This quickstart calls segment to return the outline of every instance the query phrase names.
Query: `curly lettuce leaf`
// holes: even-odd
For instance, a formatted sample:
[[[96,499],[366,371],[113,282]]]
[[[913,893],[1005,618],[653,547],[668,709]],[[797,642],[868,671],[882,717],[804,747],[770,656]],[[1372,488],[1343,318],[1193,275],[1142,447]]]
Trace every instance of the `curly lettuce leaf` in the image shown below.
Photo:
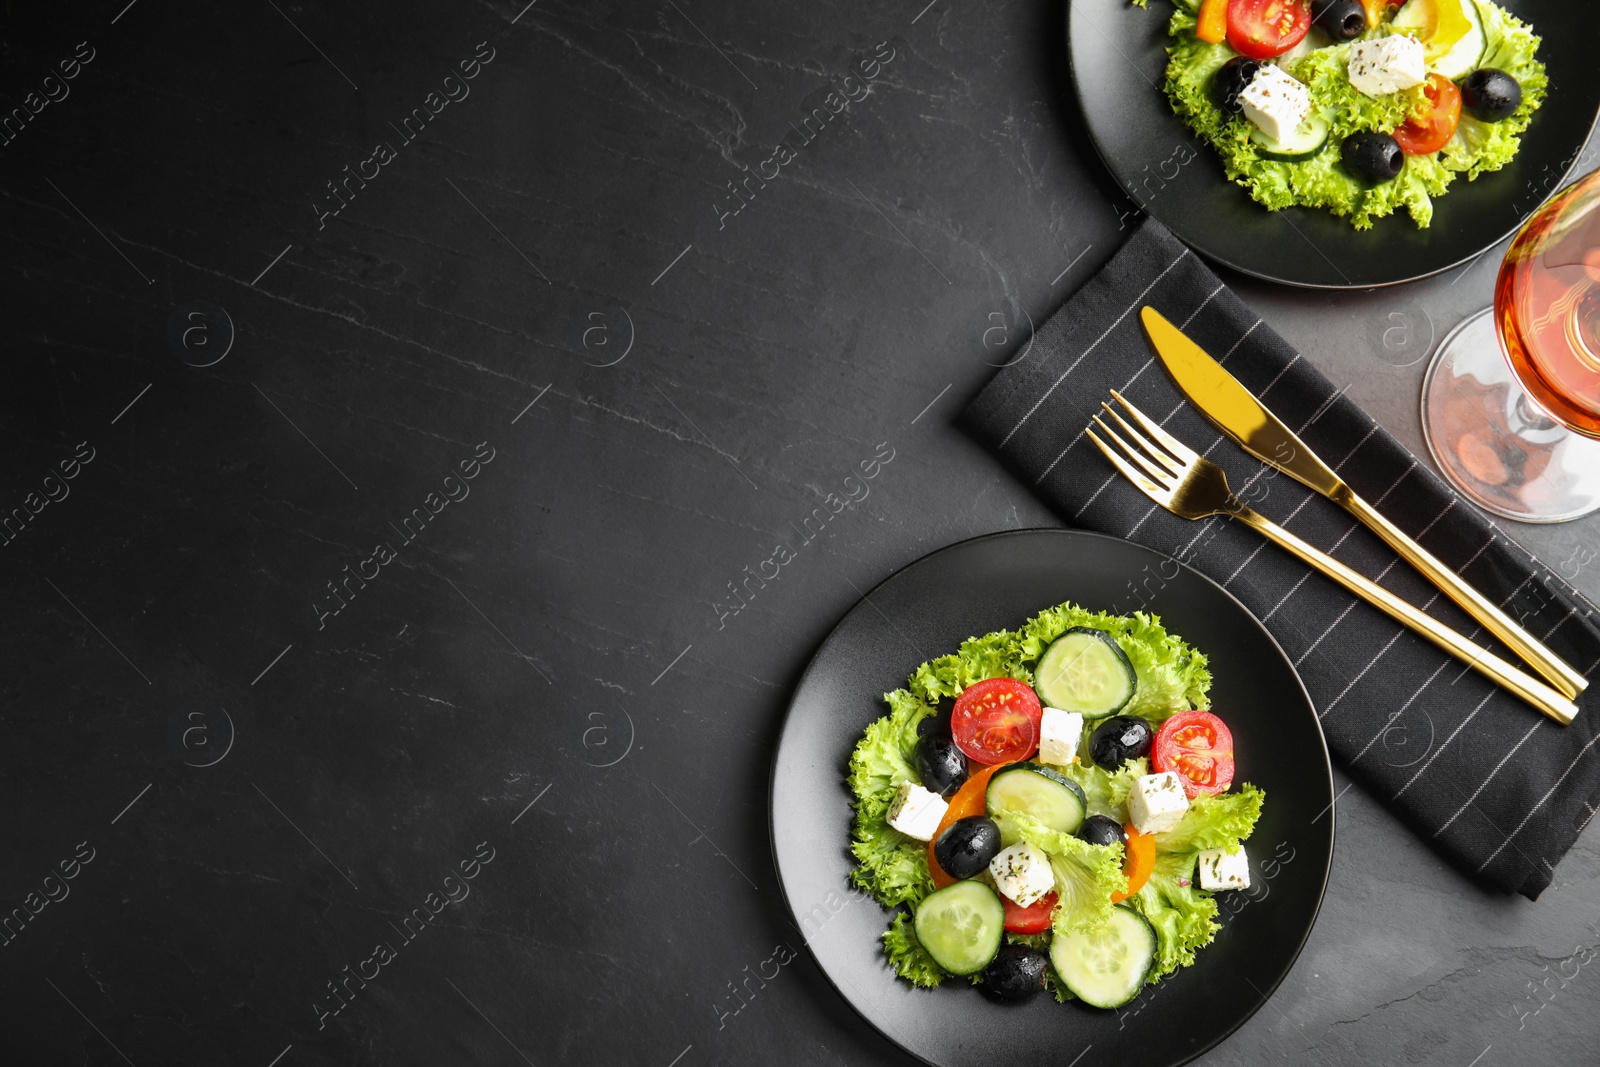
[[[1176,15],[1189,15],[1191,27],[1194,21],[1193,17],[1198,11],[1201,0],[1172,0]],[[1147,8],[1147,0],[1129,0],[1132,5]]]
[[[918,724],[935,710],[902,689],[885,695],[891,712],[870,724],[853,751],[849,763],[848,784],[854,796],[855,818],[852,830],[851,851],[858,865],[851,873],[851,881],[886,906],[917,902],[934,890],[926,860],[926,845],[886,825],[888,807],[901,781],[921,781],[913,763]]]
[[[1017,944],[1032,948],[1048,953],[1052,936],[1048,933],[1030,934],[1022,934],[1007,931],[1004,936],[1007,943]]]
[[[1213,796],[1202,794],[1194,799],[1178,824],[1172,830],[1154,834],[1158,853],[1192,853],[1211,848],[1225,848],[1231,853],[1237,851],[1241,841],[1250,835],[1259,816],[1264,800],[1264,792],[1250,783],[1244,783],[1237,792]]]
[[[1220,928],[1216,920],[1218,909],[1212,895],[1195,887],[1193,878],[1196,852],[1158,853],[1155,868],[1146,884],[1129,901],[1151,924],[1157,935],[1156,961],[1148,980],[1152,985],[1156,980],[1194,962],[1196,951],[1210,943]]]
[[[908,680],[908,689],[919,698],[930,703],[935,703],[941,698],[955,697],[971,685],[988,678],[1008,677],[1031,682],[1031,674],[1022,664],[1014,648],[1015,634],[1010,631],[1000,631],[980,637],[972,637],[963,642],[959,652],[942,656],[919,666]]]
[[[1088,761],[1066,769],[1066,773],[1084,789],[1089,813],[1106,815],[1121,823],[1128,822],[1127,797],[1136,779],[1150,773],[1148,760],[1142,757],[1125,762],[1117,771],[1108,771]]]
[[[1464,112],[1455,135],[1440,153],[1440,162],[1448,170],[1465,173],[1469,180],[1483,173],[1500,169],[1514,157],[1519,147],[1520,136],[1548,94],[1548,80],[1544,66],[1535,57],[1540,40],[1527,25],[1493,3],[1477,3],[1488,46],[1480,66],[1503,70],[1517,80],[1523,91],[1522,101],[1516,112],[1501,122],[1485,123]]]
[[[907,683],[910,694],[931,705],[943,698],[954,697],[975,682],[991,677],[1010,677],[1033,684],[1032,668],[1049,644],[1070,628],[1082,626],[1104,630],[1116,640],[1134,668],[1139,683],[1125,713],[1142,715],[1158,723],[1180,710],[1210,707],[1207,695],[1211,682],[1206,657],[1180,638],[1167,632],[1157,616],[1139,612],[1126,616],[1091,611],[1069,603],[1042,611],[1014,631],[998,631],[965,640],[957,653],[939,657],[918,667]]]
[[[851,882],[885,906],[919,902],[934,890],[927,863],[925,844],[888,827],[880,816],[876,823],[865,824],[858,819],[850,849],[858,864],[851,874]]]
[[[1214,140],[1229,120],[1211,100],[1210,87],[1213,76],[1236,53],[1224,44],[1212,44],[1195,37],[1196,16],[1178,9],[1172,17],[1169,32],[1177,40],[1168,47],[1169,61],[1165,75],[1165,89],[1176,114],[1205,139]]]
[[[886,956],[898,975],[919,987],[933,988],[939,985],[948,975],[932,958],[921,945],[916,936],[911,915],[899,913],[882,936]]]
[[[1348,219],[1356,230],[1370,229],[1374,221],[1404,208],[1419,227],[1429,226],[1433,215],[1433,199],[1443,193],[1456,176],[1433,156],[1406,156],[1401,174],[1391,181],[1367,188],[1344,169],[1336,140],[1330,135],[1329,147],[1312,159],[1292,164],[1258,159],[1248,128],[1236,123],[1216,142],[1228,160],[1229,175],[1247,187],[1256,200],[1274,211],[1294,205],[1323,208]]]
[[[1053,929],[1058,933],[1092,930],[1108,920],[1112,909],[1110,894],[1127,890],[1127,883],[1122,871],[1122,845],[1092,845],[1072,835],[1053,830],[1028,814],[1009,812],[1006,821],[1022,839],[1040,849],[1049,857],[1060,902],[1052,917]]]
[[[1046,990],[1053,996],[1057,1003],[1063,1004],[1076,998],[1060,979],[1053,966],[1045,968],[1044,981]]]
[[[903,690],[897,690],[884,696],[890,713],[869,724],[850,757],[848,783],[860,805],[881,798],[885,807],[900,783],[907,780],[921,781],[914,767],[915,749],[918,739],[918,725],[936,710]]]

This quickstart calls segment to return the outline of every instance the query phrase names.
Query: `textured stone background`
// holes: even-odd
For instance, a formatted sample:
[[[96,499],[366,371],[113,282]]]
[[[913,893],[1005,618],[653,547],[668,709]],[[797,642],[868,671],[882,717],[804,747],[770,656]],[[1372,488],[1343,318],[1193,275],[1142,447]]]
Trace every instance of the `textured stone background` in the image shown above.
[[[9,367],[1,400],[3,509],[53,494],[5,549],[1,906],[40,908],[0,949],[5,1058],[28,1064],[752,1063],[893,1063],[905,1059],[850,1011],[802,951],[738,1014],[725,1016],[731,983],[793,941],[770,859],[766,778],[787,694],[819,639],[866,587],[933,548],[991,530],[1059,522],[950,421],[1036,323],[1112,254],[1136,216],[1098,163],[1075,114],[1062,47],[1063,3],[514,3],[345,5],[98,0],[5,17],[0,108],[55,94],[0,151]],[[1338,854],[1320,924],[1283,989],[1205,1064],[1559,1064],[1593,1059],[1600,838],[1591,830],[1538,904],[1487,895],[1448,869],[1357,789],[1340,794]],[[1417,388],[1433,341],[1490,298],[1494,255],[1449,275],[1387,293],[1307,294],[1230,277],[1273,325],[1415,449]],[[736,615],[726,590],[883,442],[895,456],[855,503]],[[827,92],[879,56],[869,89],[742,203],[729,191]],[[1517,533],[1600,597],[1599,519]],[[409,142],[396,127],[417,107],[429,121]]]

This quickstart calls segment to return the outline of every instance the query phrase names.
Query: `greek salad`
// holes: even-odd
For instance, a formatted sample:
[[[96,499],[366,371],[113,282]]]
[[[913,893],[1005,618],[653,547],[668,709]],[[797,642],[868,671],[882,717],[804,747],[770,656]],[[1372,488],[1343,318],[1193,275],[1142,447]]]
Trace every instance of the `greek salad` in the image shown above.
[[[1535,56],[1540,42],[1527,25],[1490,0],[1174,0],[1165,90],[1178,117],[1217,148],[1228,176],[1271,210],[1297,205],[1327,209],[1362,230],[1404,206],[1420,229],[1430,225],[1434,202],[1459,175],[1469,180],[1508,164],[1548,89],[1545,68]]]
[[[920,665],[904,687],[884,696],[890,712],[869,725],[850,757],[848,783],[854,797],[852,882],[896,913],[882,939],[887,959],[899,976],[922,988],[962,976],[1000,999],[1019,1000],[1045,991],[1098,1008],[1117,1008],[1166,975],[1190,964],[1218,931],[1216,893],[1249,888],[1250,867],[1243,845],[1260,815],[1264,794],[1248,782],[1234,787],[1233,737],[1223,719],[1209,710],[1207,658],[1145,612],[1120,617],[1067,604],[1045,610],[1017,629],[968,638],[957,652]]]

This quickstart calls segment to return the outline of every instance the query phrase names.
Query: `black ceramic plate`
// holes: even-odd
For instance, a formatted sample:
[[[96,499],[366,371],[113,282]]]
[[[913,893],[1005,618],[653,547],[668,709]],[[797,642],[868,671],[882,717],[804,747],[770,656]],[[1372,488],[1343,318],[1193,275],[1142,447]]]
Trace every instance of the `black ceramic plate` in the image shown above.
[[[1256,1012],[1288,973],[1314,923],[1326,884],[1333,844],[1332,778],[1323,736],[1306,692],[1289,661],[1263,627],[1223,588],[1163,555],[1119,539],[1079,531],[1027,530],[988,535],[937,551],[886,579],[845,616],[816,652],[793,697],[775,758],[771,804],[775,860],[790,912],[823,971],[850,1005],[902,1049],[937,1067],[1040,1063],[1094,1067],[1113,1064],[1166,1067],[1186,1062],[1218,1043]],[[1099,1011],[1041,995],[1020,1006],[993,1002],[959,978],[931,991],[911,988],[890,971],[878,941],[892,914],[848,888],[850,796],[843,783],[848,756],[867,723],[886,712],[879,694],[898,687],[921,661],[956,649],[967,636],[1013,627],[1041,609],[1065,601],[1118,612],[1137,608],[1136,588],[1167,626],[1207,653],[1214,678],[1212,707],[1228,721],[1235,738],[1238,779],[1254,782],[1267,793],[1263,815],[1249,843],[1253,890],[1220,895],[1223,930],[1192,966],[1168,978],[1120,1011]]]
[[[1297,208],[1270,213],[1225,178],[1221,162],[1173,113],[1162,89],[1170,2],[1154,0],[1146,11],[1124,0],[1071,0],[1068,19],[1068,47],[1077,94],[1091,136],[1106,165],[1131,198],[1191,247],[1215,261],[1266,280],[1317,288],[1366,288],[1418,280],[1464,262],[1507,238],[1571,169],[1588,138],[1600,106],[1600,77],[1596,77],[1595,54],[1600,42],[1587,7],[1569,0],[1501,0],[1502,5],[1532,26],[1543,38],[1539,55],[1549,71],[1551,92],[1524,135],[1518,156],[1502,170],[1470,182],[1458,179],[1436,203],[1431,227],[1420,231],[1403,211],[1360,233],[1325,211]]]

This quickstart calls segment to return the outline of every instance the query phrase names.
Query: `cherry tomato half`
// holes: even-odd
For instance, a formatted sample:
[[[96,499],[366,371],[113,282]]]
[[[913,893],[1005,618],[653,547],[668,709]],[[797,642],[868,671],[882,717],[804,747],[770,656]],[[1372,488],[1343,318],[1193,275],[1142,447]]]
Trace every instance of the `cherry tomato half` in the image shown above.
[[[1393,134],[1403,152],[1413,155],[1425,155],[1440,151],[1452,138],[1458,126],[1462,109],[1462,94],[1453,82],[1439,74],[1431,74],[1424,89],[1425,100]]]
[[[986,813],[986,792],[989,778],[1004,765],[996,765],[974,772],[949,800],[947,809],[927,847],[927,862],[935,888],[942,888],[958,880],[945,872],[936,859],[934,845],[946,829],[959,819]]]
[[[1128,884],[1127,891],[1114,891],[1110,898],[1113,903],[1120,902],[1138,893],[1148,880],[1153,871],[1156,858],[1156,847],[1154,834],[1140,834],[1131,822],[1125,825],[1126,840],[1123,872]]]
[[[1227,44],[1236,51],[1253,59],[1267,59],[1283,54],[1298,45],[1307,35],[1312,22],[1308,4],[1303,0],[1229,0],[1227,12]]]
[[[1152,761],[1157,772],[1176,771],[1190,799],[1200,794],[1220,794],[1230,786],[1234,775],[1234,749],[1231,731],[1221,719],[1208,711],[1192,710],[1174,715],[1165,722],[1156,734],[1152,751]]]
[[[1052,928],[1051,916],[1058,902],[1058,893],[1050,892],[1025,909],[1002,895],[1002,901],[1004,905],[1004,929],[1009,932],[1021,934],[1033,934],[1044,933]]]
[[[990,765],[1027,759],[1037,748],[1043,706],[1030,686],[1010,678],[989,678],[968,687],[956,700],[951,717],[951,732],[954,742],[967,757],[981,764]]]

